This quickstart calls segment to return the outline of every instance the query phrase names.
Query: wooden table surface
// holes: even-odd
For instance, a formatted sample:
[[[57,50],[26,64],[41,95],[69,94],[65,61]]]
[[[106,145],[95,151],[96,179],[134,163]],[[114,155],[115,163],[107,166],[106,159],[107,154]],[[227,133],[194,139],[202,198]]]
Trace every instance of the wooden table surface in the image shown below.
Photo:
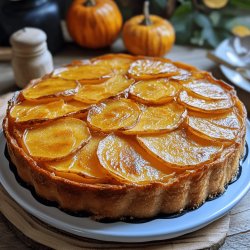
[[[250,191],[237,206],[230,211],[230,228],[224,244],[220,249],[223,250],[233,249],[242,250],[250,250]],[[185,46],[175,46],[168,55],[169,59],[177,60],[191,64],[201,69],[212,72],[215,77],[226,80],[216,65],[206,58],[206,50]],[[72,44],[67,44],[62,52],[54,56],[54,65],[57,66],[69,63],[71,60],[92,57],[106,53],[115,52],[125,52],[121,40],[118,40],[110,49],[90,51],[84,50]],[[6,224],[6,222],[0,213],[0,249],[29,249],[15,234]],[[0,95],[16,90],[13,73],[10,62],[0,62]],[[247,108],[249,115],[250,113],[250,98],[249,94],[238,88],[236,88],[238,95]]]

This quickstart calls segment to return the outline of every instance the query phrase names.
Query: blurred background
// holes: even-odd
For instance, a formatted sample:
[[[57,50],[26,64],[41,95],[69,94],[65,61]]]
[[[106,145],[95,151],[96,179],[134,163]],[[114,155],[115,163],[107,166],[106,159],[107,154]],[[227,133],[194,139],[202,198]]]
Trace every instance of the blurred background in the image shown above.
[[[219,0],[215,1],[207,0],[150,0],[150,12],[168,19],[174,26],[176,34],[176,44],[191,44],[197,46],[214,48],[223,40],[229,37],[233,34],[240,35],[250,34],[250,0]],[[73,0],[0,0],[0,45],[7,45],[10,34],[24,26],[37,26],[43,29],[48,30],[45,23],[46,19],[50,30],[53,30],[53,36],[55,36],[55,30],[57,30],[57,35],[60,39],[60,31],[53,26],[53,22],[51,22],[44,16],[49,13],[54,16],[54,21],[58,11],[61,19],[63,21]],[[134,16],[142,13],[143,4],[144,0],[115,0],[120,10],[125,21]],[[57,43],[55,48],[49,42],[49,46],[52,51],[56,52],[62,48],[62,44]],[[51,35],[49,31],[47,31],[49,40]],[[29,18],[27,12],[31,13]],[[56,8],[56,3],[58,6],[58,10]],[[33,12],[34,18],[31,12]]]
[[[250,0],[152,0],[148,1],[142,0],[0,0],[0,93],[2,94],[16,89],[18,85],[16,76],[13,72],[13,49],[8,41],[13,33],[26,27],[35,27],[47,35],[47,45],[53,61],[49,63],[55,67],[68,63],[73,60],[79,60],[100,55],[106,53],[131,53],[137,55],[168,57],[173,60],[179,60],[213,73],[215,77],[222,79],[233,85],[249,111],[250,107],[249,95],[250,91],[250,72],[248,68],[244,75],[235,69],[239,67],[249,67],[250,63]],[[43,67],[37,67],[37,76],[43,73],[38,71]],[[213,58],[208,56],[208,52],[213,52]],[[20,69],[20,73],[29,71]],[[152,19],[154,14],[157,21]],[[35,72],[34,68],[28,72]],[[225,67],[225,62],[230,64]],[[35,49],[30,47],[30,51]]]

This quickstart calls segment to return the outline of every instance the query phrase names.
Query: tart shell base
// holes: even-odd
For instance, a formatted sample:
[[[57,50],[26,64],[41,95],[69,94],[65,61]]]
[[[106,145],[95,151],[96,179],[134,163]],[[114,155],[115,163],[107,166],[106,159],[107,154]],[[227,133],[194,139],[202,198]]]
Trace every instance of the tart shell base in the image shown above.
[[[50,201],[56,201],[60,208],[74,212],[87,212],[92,214],[94,219],[101,219],[105,218],[120,219],[126,217],[147,218],[151,218],[159,214],[169,214],[181,212],[184,209],[193,209],[201,205],[208,197],[212,197],[224,192],[226,186],[235,176],[238,172],[240,159],[244,151],[245,131],[242,131],[241,139],[239,143],[225,149],[220,157],[213,162],[203,166],[193,171],[190,171],[167,183],[152,183],[144,185],[128,184],[119,185],[99,184],[89,184],[76,182],[56,175],[38,166],[35,161],[26,154],[23,149],[19,147],[16,141],[9,132],[8,125],[8,118],[5,118],[3,125],[5,135],[7,139],[7,147],[11,160],[16,167],[18,174],[22,180],[34,187],[37,194],[43,198]]]

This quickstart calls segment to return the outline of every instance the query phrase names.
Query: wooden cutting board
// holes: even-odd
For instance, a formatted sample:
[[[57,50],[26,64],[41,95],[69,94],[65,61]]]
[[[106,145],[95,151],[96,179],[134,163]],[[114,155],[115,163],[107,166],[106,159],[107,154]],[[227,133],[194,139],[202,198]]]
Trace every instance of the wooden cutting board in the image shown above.
[[[230,217],[227,215],[204,228],[197,231],[174,239],[161,241],[141,243],[126,243],[106,242],[74,236],[51,227],[36,218],[28,213],[17,204],[0,185],[0,210],[12,227],[21,240],[27,242],[28,238],[28,243],[38,249],[44,249],[44,247],[63,250],[64,249],[69,249],[73,250],[82,249],[129,249],[143,249],[141,248],[160,250],[180,250],[207,249],[218,249],[223,243],[229,228]]]

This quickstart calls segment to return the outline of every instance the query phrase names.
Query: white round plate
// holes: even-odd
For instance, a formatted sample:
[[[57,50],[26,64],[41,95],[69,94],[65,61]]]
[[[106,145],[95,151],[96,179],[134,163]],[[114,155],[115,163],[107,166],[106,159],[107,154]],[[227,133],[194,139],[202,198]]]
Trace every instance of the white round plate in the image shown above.
[[[233,65],[238,66],[244,66],[244,65],[240,60],[236,54],[234,50],[230,44],[230,39],[227,39],[222,42],[218,46],[215,51],[215,54]],[[223,73],[227,78],[230,81],[238,87],[250,93],[250,81],[247,80],[243,77],[236,71],[228,68],[226,66],[220,65],[220,68]]]
[[[45,205],[41,203],[33,196],[29,190],[18,183],[13,173],[9,167],[9,163],[4,154],[6,142],[2,133],[0,135],[0,157],[1,161],[0,178],[1,183],[13,199],[28,212],[42,221],[56,228],[70,233],[75,235],[105,241],[128,242],[143,242],[167,239],[176,237],[199,229],[218,219],[224,215],[243,198],[250,188],[250,157],[248,154],[242,166],[242,171],[239,179],[235,182],[229,185],[225,193],[219,197],[213,200],[205,202],[200,208],[188,212],[178,217],[172,218],[157,218],[150,221],[138,223],[115,222],[109,223],[103,223],[94,221],[86,217],[78,217],[67,214],[55,207]],[[248,121],[247,128],[247,140],[249,146],[250,144],[250,126]]]

